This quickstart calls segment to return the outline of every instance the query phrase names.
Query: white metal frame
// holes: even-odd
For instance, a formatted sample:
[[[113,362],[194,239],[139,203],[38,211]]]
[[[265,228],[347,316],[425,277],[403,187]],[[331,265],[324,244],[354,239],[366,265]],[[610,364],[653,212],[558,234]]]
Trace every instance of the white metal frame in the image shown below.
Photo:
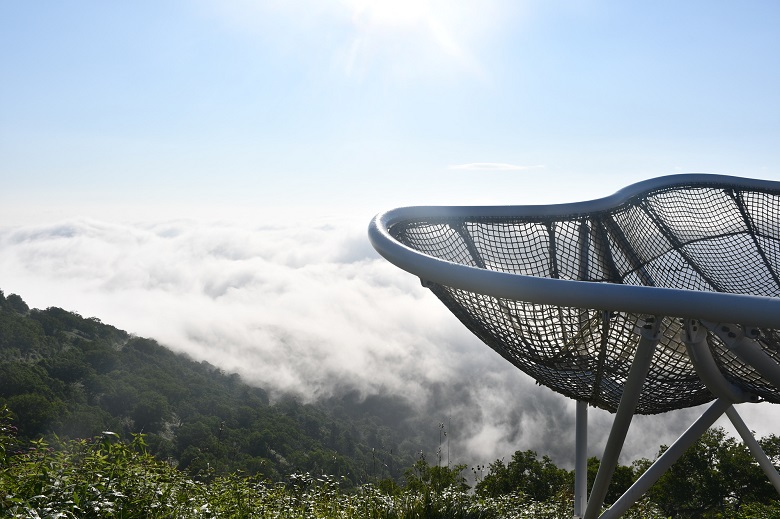
[[[427,206],[398,208],[376,216],[369,226],[369,239],[376,250],[390,262],[426,281],[495,297],[545,304],[610,311],[617,309],[629,313],[649,315],[664,315],[708,321],[748,323],[756,327],[780,328],[780,299],[758,296],[603,283],[597,283],[537,277],[487,270],[451,262],[423,254],[400,243],[387,230],[399,222],[418,220],[422,218],[466,217],[478,215],[482,217],[530,217],[576,215],[611,209],[625,202],[631,197],[655,188],[681,185],[730,182],[737,186],[760,189],[765,188],[780,189],[780,183],[774,182],[715,175],[676,175],[645,181],[626,188],[609,197],[586,202],[540,206]]]
[[[731,404],[752,400],[752,396],[730,384],[719,371],[704,341],[708,332],[716,334],[736,356],[780,390],[780,365],[764,353],[752,337],[755,327],[780,329],[780,298],[605,283],[597,283],[537,277],[486,270],[443,260],[421,253],[402,244],[393,238],[388,229],[397,223],[432,218],[501,217],[550,217],[573,216],[614,209],[635,196],[659,188],[726,183],[741,188],[779,190],[780,183],[726,176],[693,174],[662,177],[634,184],[609,197],[586,202],[540,206],[519,206],[449,207],[437,206],[400,208],[376,216],[369,227],[369,237],[375,249],[389,261],[426,281],[490,296],[552,305],[609,311],[617,309],[623,312],[656,317],[647,319],[614,420],[590,497],[586,496],[587,403],[577,401],[574,516],[594,519],[599,514],[632,418],[658,340],[659,328],[664,316],[685,319],[686,343],[688,354],[699,377],[716,398],[710,406],[650,468],[601,517],[605,518],[620,517],[723,413],[727,415],[774,486],[780,494],[780,477]]]

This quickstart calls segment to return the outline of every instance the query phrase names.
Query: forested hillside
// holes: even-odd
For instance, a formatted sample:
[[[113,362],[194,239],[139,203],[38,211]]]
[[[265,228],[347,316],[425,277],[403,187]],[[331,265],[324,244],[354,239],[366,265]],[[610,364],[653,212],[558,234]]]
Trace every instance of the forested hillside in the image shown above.
[[[9,406],[20,436],[29,439],[53,434],[65,438],[85,438],[110,430],[129,440],[131,433],[144,433],[152,453],[189,473],[242,471],[276,480],[295,471],[332,474],[351,484],[385,478],[398,478],[413,462],[421,447],[408,439],[415,435],[401,427],[393,431],[370,413],[368,408],[351,396],[328,401],[322,406],[305,405],[289,397],[271,403],[264,389],[245,385],[237,375],[225,373],[211,365],[176,354],[150,339],[137,337],[93,318],[86,318],[60,308],[30,309],[19,295],[0,293],[0,403]]]
[[[241,510],[244,517],[454,517],[492,518],[571,517],[573,473],[556,466],[548,456],[520,449],[508,459],[471,467],[425,457],[420,433],[403,424],[404,406],[387,397],[362,400],[352,394],[316,405],[305,405],[290,397],[271,400],[264,390],[244,384],[239,377],[179,355],[148,339],[136,337],[112,326],[58,308],[30,309],[20,296],[0,294],[0,489],[0,511],[20,517],[83,517],[87,506],[97,517],[163,517],[218,517]],[[630,517],[741,518],[779,518],[778,496],[744,445],[719,429],[711,429],[676,463],[630,512]],[[617,468],[606,501],[612,503],[642,474],[652,461],[643,459]],[[771,435],[759,441],[775,466],[780,465],[780,437]],[[600,460],[592,457],[588,463],[589,486],[594,480]]]

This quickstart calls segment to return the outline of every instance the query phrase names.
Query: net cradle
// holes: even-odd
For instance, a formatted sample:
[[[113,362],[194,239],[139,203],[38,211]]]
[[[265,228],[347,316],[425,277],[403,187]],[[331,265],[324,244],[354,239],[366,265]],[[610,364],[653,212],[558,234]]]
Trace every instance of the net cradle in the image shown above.
[[[609,197],[589,202],[544,206],[468,207],[421,207],[397,209],[376,217],[369,230],[373,245],[390,261],[418,276],[461,322],[492,349],[540,383],[564,395],[613,412],[618,408],[642,328],[649,328],[655,319],[660,319],[660,337],[634,412],[649,415],[702,404],[714,398],[692,364],[683,341],[684,318],[696,320],[711,330],[706,339],[711,354],[726,381],[758,400],[780,403],[778,388],[732,351],[724,323],[738,323],[740,333],[749,334],[772,361],[780,362],[780,277],[780,183],[711,175],[678,175],[641,182]]]

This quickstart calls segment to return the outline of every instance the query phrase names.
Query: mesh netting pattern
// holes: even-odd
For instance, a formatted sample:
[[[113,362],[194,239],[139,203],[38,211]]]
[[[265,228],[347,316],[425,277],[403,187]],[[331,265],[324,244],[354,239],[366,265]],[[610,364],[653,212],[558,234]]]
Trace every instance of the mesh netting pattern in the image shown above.
[[[444,217],[394,223],[388,231],[399,242],[431,257],[483,269],[538,277],[780,297],[780,190],[747,190],[728,184],[710,184],[662,187],[631,197],[612,209],[559,216]],[[642,316],[624,313],[617,309],[611,312],[546,305],[498,298],[425,281],[426,285],[475,335],[518,368],[559,393],[615,412],[639,339],[638,330],[644,323]],[[685,352],[681,320],[672,315],[663,319],[661,336],[635,412],[651,414],[705,403],[714,397],[699,379]],[[729,381],[762,399],[780,404],[779,391],[736,357],[711,333],[707,342],[718,365]],[[780,361],[778,333],[766,328],[756,340],[771,358]]]

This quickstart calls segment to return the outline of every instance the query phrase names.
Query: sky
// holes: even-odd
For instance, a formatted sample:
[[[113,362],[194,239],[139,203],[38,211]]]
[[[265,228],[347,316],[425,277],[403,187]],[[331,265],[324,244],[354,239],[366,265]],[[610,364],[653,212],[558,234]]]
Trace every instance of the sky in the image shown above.
[[[569,1],[440,0],[156,0],[127,3],[88,1],[62,3],[0,2],[0,290],[21,295],[32,307],[58,306],[92,316],[240,374],[248,381],[311,399],[357,388],[363,394],[398,391],[413,400],[429,398],[437,384],[459,396],[442,402],[441,415],[474,416],[461,425],[463,454],[486,463],[521,448],[549,449],[569,441],[573,406],[517,372],[467,333],[417,280],[377,257],[364,233],[372,215],[399,205],[547,204],[600,198],[643,179],[678,173],[713,173],[780,180],[779,131],[780,5],[774,2],[573,0]],[[678,419],[645,420],[628,444],[632,454],[651,456]],[[778,429],[780,413],[745,410],[747,424],[762,435]],[[609,417],[594,414],[595,444]],[[641,450],[650,436],[653,449]]]

